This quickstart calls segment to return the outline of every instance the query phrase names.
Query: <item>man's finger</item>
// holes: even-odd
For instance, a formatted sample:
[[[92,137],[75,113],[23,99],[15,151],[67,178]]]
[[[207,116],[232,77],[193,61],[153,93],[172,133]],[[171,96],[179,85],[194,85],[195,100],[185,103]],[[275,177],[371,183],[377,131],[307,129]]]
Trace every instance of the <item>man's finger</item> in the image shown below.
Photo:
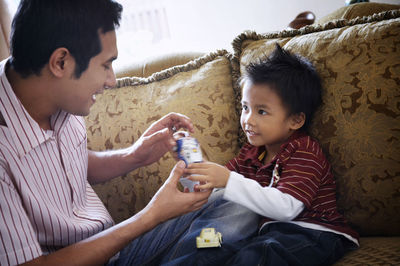
[[[183,174],[183,170],[184,172],[185,165],[184,161],[180,160],[182,161],[177,162],[173,169],[172,170],[168,179],[166,182],[173,183],[171,184],[177,185],[179,181],[179,179]]]

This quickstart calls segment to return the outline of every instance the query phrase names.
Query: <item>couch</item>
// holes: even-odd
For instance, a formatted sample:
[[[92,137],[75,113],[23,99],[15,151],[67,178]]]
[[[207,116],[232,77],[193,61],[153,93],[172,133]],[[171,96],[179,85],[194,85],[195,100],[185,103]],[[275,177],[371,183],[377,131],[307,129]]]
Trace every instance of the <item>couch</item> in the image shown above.
[[[276,42],[286,49],[309,58],[317,68],[323,80],[323,105],[317,113],[310,133],[319,140],[330,162],[337,180],[337,195],[339,208],[352,226],[360,235],[360,248],[348,254],[335,265],[400,265],[400,10],[400,6],[371,3],[362,3],[344,7],[306,27],[262,34],[248,31],[241,33],[232,42],[233,54],[223,49],[205,54],[193,52],[169,55],[162,58],[153,58],[141,64],[136,64],[120,73],[116,88],[107,90],[97,101],[86,120],[89,148],[97,150],[114,149],[128,146],[138,138],[150,124],[165,114],[172,111],[183,113],[191,118],[195,126],[194,136],[199,140],[204,156],[208,160],[223,164],[235,155],[246,140],[240,130],[239,117],[240,88],[237,81],[247,64],[269,54]],[[94,187],[116,222],[120,222],[143,208],[168,176],[175,162],[171,154],[166,154],[158,162]]]

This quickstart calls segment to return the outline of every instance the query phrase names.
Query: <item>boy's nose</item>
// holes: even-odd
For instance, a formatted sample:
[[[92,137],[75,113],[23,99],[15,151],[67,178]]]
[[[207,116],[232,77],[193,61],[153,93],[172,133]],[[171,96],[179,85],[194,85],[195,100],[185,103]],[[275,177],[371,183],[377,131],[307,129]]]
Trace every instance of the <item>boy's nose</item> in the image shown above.
[[[252,125],[254,125],[254,121],[253,117],[252,112],[249,112],[249,113],[245,115],[244,120],[245,124]]]

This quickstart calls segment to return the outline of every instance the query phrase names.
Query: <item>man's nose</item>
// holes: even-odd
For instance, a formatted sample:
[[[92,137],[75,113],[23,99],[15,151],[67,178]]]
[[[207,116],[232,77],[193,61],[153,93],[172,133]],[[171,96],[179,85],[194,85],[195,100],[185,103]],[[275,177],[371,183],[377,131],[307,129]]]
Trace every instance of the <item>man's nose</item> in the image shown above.
[[[105,83],[105,87],[112,88],[116,86],[116,79],[115,74],[112,68],[110,72],[107,76],[106,82]]]

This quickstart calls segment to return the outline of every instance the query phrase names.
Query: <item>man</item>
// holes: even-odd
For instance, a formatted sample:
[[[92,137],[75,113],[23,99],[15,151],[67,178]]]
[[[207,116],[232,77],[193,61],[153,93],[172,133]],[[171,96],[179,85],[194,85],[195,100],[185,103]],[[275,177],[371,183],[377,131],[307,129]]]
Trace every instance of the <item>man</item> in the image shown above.
[[[97,265],[104,264],[133,240],[162,222],[179,215],[199,209],[206,203],[210,192],[181,193],[176,186],[179,178],[183,173],[184,163],[180,162],[175,166],[168,179],[145,208],[136,215],[117,225],[113,225],[112,219],[90,185],[108,180],[142,166],[155,162],[175,145],[172,128],[185,128],[193,132],[193,126],[187,117],[174,113],[169,114],[152,124],[132,146],[121,150],[102,152],[88,151],[86,145],[86,132],[82,116],[87,115],[96,98],[104,89],[115,86],[115,76],[111,64],[117,57],[115,29],[119,24],[122,7],[111,0],[22,0],[12,23],[11,48],[11,57],[0,63],[0,259],[0,265],[12,265],[25,263],[29,265],[53,265],[62,264]]]

